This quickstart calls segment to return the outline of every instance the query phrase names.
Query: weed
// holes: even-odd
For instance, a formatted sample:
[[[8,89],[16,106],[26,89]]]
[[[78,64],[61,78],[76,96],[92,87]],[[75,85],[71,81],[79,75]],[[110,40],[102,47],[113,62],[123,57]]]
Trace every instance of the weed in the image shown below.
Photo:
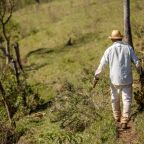
[[[73,84],[67,81],[65,81],[63,85],[57,94],[58,95],[54,98],[53,105],[51,109],[51,115],[52,113],[51,120],[53,122],[58,122],[60,125],[60,127],[65,129],[69,131],[77,132],[81,132],[85,130],[88,127],[96,120],[100,120],[101,118],[101,116],[97,113],[94,105],[90,98],[90,96],[85,93],[82,89],[83,88],[75,88]]]
[[[37,5],[27,5],[35,2],[19,0],[18,8],[23,8],[16,11],[13,15],[13,20],[17,23],[16,27],[19,27],[15,38],[19,40],[21,46],[22,58],[26,57],[27,61],[24,68],[28,71],[30,76],[28,79],[27,87],[24,83],[25,94],[27,97],[28,108],[21,107],[22,98],[18,96],[15,106],[20,106],[14,117],[18,121],[16,121],[18,132],[23,135],[20,139],[18,143],[36,144],[43,143],[47,143],[51,144],[58,143],[83,143],[81,144],[115,143],[115,126],[112,117],[110,101],[109,97],[108,76],[104,72],[102,75],[98,84],[94,90],[91,89],[91,82],[94,74],[93,70],[98,66],[99,60],[105,49],[110,43],[107,37],[110,33],[112,29],[118,29],[122,30],[123,12],[122,6],[123,2],[122,1],[108,0],[85,0],[42,0],[42,2],[51,1],[51,3],[41,3],[37,10]],[[143,40],[143,29],[142,25],[143,21],[142,0],[136,2],[133,0],[131,1],[132,11],[131,16],[133,17],[132,22],[133,34],[135,43],[139,43],[139,40]],[[138,115],[136,119],[136,126],[139,132],[140,142],[138,143],[143,143],[143,130],[140,125],[143,125],[142,115]],[[43,113],[44,110],[49,114],[39,119],[25,116],[25,114],[35,115],[39,112]],[[0,106],[0,115],[6,119],[5,110]],[[39,83],[45,86],[37,85],[38,89],[29,83]],[[66,45],[71,37],[71,46]]]

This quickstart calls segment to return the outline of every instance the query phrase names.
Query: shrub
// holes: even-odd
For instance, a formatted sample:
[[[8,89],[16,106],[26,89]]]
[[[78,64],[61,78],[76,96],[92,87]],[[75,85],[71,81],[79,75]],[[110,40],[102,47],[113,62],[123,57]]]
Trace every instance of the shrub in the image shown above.
[[[84,91],[82,88],[75,88],[73,84],[67,81],[65,81],[62,86],[57,93],[57,95],[54,99],[53,101],[53,105],[51,108],[51,114],[50,119],[51,117],[51,122],[58,122],[61,128],[62,128],[68,131],[75,132],[82,132],[96,120],[100,120],[101,118],[101,117],[97,112],[96,108],[90,96],[86,93]]]

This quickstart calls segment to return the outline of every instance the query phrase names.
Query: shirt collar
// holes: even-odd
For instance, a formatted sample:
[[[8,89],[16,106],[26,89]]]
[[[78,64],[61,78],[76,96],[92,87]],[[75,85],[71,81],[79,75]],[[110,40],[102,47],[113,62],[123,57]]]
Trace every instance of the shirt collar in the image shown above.
[[[122,41],[117,41],[112,44],[118,44],[116,43],[122,44],[124,42]]]

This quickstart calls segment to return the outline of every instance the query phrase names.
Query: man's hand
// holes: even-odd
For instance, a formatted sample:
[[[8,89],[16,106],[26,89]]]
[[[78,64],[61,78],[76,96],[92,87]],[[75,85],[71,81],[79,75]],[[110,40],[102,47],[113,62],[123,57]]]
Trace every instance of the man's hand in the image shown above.
[[[144,71],[140,63],[138,63],[137,65],[136,63],[136,68],[137,72],[141,75],[143,72]]]
[[[94,89],[99,79],[97,76],[95,76],[93,82],[93,87]]]

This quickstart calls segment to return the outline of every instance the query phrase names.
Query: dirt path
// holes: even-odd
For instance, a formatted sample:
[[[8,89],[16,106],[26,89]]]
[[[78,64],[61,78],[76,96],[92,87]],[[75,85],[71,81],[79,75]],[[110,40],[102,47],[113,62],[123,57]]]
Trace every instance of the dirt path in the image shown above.
[[[118,141],[119,141],[125,144],[135,144],[137,139],[137,135],[135,130],[133,121],[131,119],[128,124],[128,128],[124,130],[122,128],[121,130],[121,126],[120,123],[117,123],[116,125],[117,129],[116,127],[117,134],[117,137]]]

